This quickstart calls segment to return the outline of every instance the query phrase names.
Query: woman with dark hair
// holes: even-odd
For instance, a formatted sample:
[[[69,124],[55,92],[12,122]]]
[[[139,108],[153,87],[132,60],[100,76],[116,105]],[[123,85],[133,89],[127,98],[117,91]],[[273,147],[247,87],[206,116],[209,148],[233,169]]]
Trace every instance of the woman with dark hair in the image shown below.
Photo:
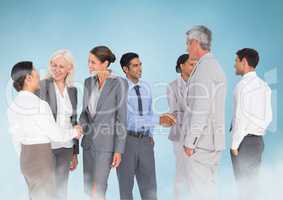
[[[65,129],[65,135],[61,134],[61,130],[57,126],[55,122],[50,108],[47,102],[43,101],[34,94],[39,88],[39,75],[30,61],[16,63],[11,72],[11,76],[14,88],[19,92],[9,107],[7,111],[11,134],[17,151],[20,156],[20,163],[21,171],[26,181],[28,187],[30,198],[33,200],[55,200],[54,166],[53,157],[51,149],[51,141],[60,142],[65,142],[75,138],[79,139],[81,135],[82,131],[79,127]]]
[[[84,181],[85,191],[91,198],[96,200],[105,199],[105,195],[107,187],[107,182],[111,167],[116,168],[118,167],[121,161],[121,155],[124,151],[125,146],[127,114],[127,90],[128,86],[126,81],[120,77],[115,76],[109,69],[110,64],[115,61],[115,56],[107,46],[99,46],[92,49],[89,54],[88,66],[91,77],[86,79],[84,85],[83,108],[79,121],[83,128],[85,136],[82,139],[83,155]]]
[[[177,123],[172,127],[170,131],[169,138],[173,143],[174,152],[176,160],[176,170],[174,190],[174,199],[181,199],[181,189],[183,185],[187,178],[186,175],[183,162],[185,155],[182,142],[184,136],[181,131],[182,130],[182,126],[184,115],[186,109],[186,92],[188,88],[189,83],[189,79],[194,70],[194,67],[197,61],[190,58],[188,54],[182,54],[178,59],[176,65],[176,73],[180,73],[180,77],[169,84],[167,91],[167,96],[170,112],[175,114]]]

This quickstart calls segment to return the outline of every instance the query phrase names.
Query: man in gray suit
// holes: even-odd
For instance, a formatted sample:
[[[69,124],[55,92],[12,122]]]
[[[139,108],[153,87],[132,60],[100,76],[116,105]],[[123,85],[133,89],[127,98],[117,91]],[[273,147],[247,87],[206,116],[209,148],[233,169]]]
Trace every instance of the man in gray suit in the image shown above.
[[[185,161],[185,165],[188,177],[189,188],[193,199],[201,200],[204,199],[216,199],[215,180],[216,172],[220,158],[221,152],[225,147],[225,119],[224,115],[225,111],[226,81],[225,75],[220,65],[210,51],[211,45],[211,31],[204,26],[196,26],[187,32],[187,46],[190,56],[197,59],[198,61],[189,81],[189,86],[187,100],[187,107],[183,123],[184,139],[183,137],[184,150],[187,156]]]
[[[157,200],[157,190],[154,153],[154,141],[152,135],[154,126],[158,124],[166,126],[172,126],[175,122],[174,117],[169,114],[165,114],[160,116],[153,113],[152,104],[152,98],[150,86],[144,81],[140,80],[142,72],[142,65],[140,60],[138,54],[130,52],[123,55],[120,61],[121,66],[127,77],[127,81],[129,86],[128,93],[128,116],[126,145],[121,164],[120,165],[117,170],[120,190],[120,200],[132,200],[133,198],[132,192],[134,184],[134,178],[136,177],[142,200]]]

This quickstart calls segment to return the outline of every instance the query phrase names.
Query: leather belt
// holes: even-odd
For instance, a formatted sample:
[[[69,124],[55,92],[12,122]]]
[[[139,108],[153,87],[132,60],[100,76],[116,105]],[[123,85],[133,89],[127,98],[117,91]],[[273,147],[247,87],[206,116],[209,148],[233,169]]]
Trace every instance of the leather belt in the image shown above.
[[[133,131],[128,131],[128,135],[133,137],[140,138],[149,137],[150,135],[150,131],[141,131],[137,132]]]

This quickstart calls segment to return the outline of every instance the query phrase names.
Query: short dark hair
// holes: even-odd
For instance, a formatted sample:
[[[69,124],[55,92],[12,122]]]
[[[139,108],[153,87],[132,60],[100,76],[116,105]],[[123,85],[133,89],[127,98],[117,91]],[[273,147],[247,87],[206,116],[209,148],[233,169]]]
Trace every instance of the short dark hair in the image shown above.
[[[181,64],[184,64],[189,58],[189,54],[184,54],[180,56],[179,57],[177,60],[176,67],[176,71],[177,73],[181,73]]]
[[[258,52],[254,49],[248,48],[244,48],[240,50],[236,53],[238,57],[240,60],[241,62],[244,57],[246,59],[249,65],[250,66],[254,68],[256,68],[257,65],[259,61],[259,56]]]
[[[23,62],[18,62],[18,63],[14,65],[11,71],[11,77],[13,81],[13,86],[18,92],[22,90],[24,86],[24,82],[26,78],[27,75],[32,73],[33,69],[33,63],[30,61],[21,61]]]
[[[139,58],[139,55],[136,53],[132,52],[128,52],[128,53],[123,54],[120,60],[120,64],[122,69],[124,68],[122,67],[128,67],[132,59],[133,60],[135,58]]]
[[[109,62],[108,66],[111,64],[109,63],[114,63],[116,59],[115,55],[112,52],[107,46],[98,46],[94,47],[91,51],[90,49],[90,53],[94,55],[102,62],[108,61]]]

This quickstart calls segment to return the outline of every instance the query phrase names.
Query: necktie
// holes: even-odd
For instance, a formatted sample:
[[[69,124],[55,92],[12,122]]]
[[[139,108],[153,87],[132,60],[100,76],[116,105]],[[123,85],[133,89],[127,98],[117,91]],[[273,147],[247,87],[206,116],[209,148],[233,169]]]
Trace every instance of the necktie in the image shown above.
[[[134,88],[138,97],[138,108],[140,116],[144,115],[143,114],[142,101],[140,93],[140,89],[139,91],[140,87],[141,86],[137,85],[135,86],[134,87]]]

